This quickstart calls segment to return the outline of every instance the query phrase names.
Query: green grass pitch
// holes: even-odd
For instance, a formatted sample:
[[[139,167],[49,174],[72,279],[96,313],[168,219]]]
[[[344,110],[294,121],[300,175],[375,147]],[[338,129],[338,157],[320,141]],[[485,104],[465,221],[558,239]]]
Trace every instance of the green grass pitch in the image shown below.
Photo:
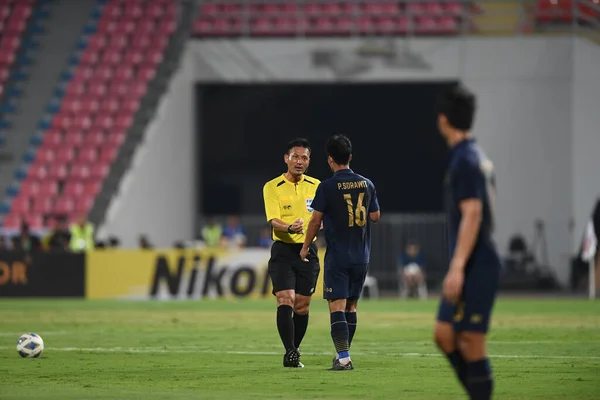
[[[431,341],[437,301],[364,300],[359,306],[358,328],[351,351],[356,370],[352,371],[329,372],[333,350],[329,333],[329,317],[324,300],[314,299],[308,331],[302,346],[304,369],[284,369],[281,365],[283,352],[276,329],[274,300],[150,302],[56,300],[0,300],[0,400],[135,399],[466,399],[445,359],[441,357]],[[585,300],[513,299],[499,298],[489,339],[489,349],[496,379],[495,399],[600,399],[600,303]],[[21,359],[15,349],[19,333],[34,332],[44,337],[46,349],[40,359]]]

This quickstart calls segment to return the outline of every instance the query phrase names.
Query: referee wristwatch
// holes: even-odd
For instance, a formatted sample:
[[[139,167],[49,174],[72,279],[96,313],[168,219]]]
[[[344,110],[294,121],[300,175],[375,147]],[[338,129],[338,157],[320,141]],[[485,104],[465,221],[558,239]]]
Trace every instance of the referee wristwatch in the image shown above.
[[[292,230],[292,225],[289,225],[287,228],[287,230],[289,234],[293,234],[294,232]]]

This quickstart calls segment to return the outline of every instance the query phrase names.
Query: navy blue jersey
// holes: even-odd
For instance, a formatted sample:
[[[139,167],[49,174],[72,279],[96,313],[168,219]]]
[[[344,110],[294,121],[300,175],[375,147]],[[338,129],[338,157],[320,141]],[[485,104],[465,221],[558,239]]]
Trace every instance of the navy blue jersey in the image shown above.
[[[324,261],[343,266],[369,263],[371,238],[369,213],[378,211],[379,207],[375,187],[369,179],[355,173],[350,169],[343,169],[337,171],[332,177],[321,182],[317,190],[311,206],[315,210],[323,213],[323,224],[327,247]]]
[[[466,273],[475,265],[480,265],[484,267],[497,267],[501,264],[492,235],[494,227],[494,213],[495,181],[493,164],[473,139],[467,139],[453,147],[450,154],[450,161],[445,180],[446,206],[448,228],[450,257],[453,256],[457,242],[457,238],[462,215],[460,208],[461,201],[473,198],[481,200],[482,206],[482,219],[476,243],[466,266]]]

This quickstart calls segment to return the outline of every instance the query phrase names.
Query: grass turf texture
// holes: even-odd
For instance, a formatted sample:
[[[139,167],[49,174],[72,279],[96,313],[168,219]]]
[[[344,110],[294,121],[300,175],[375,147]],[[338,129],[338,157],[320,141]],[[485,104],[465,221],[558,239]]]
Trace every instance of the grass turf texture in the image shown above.
[[[276,329],[274,301],[131,302],[63,300],[0,300],[0,400],[27,399],[323,399],[466,399],[445,358],[441,357],[431,341],[437,301],[365,301],[359,304],[358,328],[351,350],[356,371],[326,372],[334,353],[329,332],[329,315],[323,300],[314,300],[307,334],[302,345],[304,369],[285,369],[281,366],[283,351]],[[600,303],[583,300],[548,300],[498,299],[488,346],[496,380],[495,399],[600,399]],[[16,341],[23,332],[34,332],[42,335],[46,348],[40,359],[21,359],[16,352]]]

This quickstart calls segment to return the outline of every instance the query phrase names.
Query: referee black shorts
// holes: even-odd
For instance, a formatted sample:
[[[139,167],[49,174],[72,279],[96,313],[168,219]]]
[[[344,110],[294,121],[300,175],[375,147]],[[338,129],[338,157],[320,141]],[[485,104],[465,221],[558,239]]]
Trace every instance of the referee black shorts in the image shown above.
[[[320,269],[317,246],[313,243],[309,249],[308,262],[303,261],[300,257],[300,252],[303,244],[292,244],[279,241],[275,241],[271,248],[271,257],[268,264],[268,271],[272,281],[273,287],[273,294],[283,290],[292,290],[301,295],[310,296],[314,293]]]

